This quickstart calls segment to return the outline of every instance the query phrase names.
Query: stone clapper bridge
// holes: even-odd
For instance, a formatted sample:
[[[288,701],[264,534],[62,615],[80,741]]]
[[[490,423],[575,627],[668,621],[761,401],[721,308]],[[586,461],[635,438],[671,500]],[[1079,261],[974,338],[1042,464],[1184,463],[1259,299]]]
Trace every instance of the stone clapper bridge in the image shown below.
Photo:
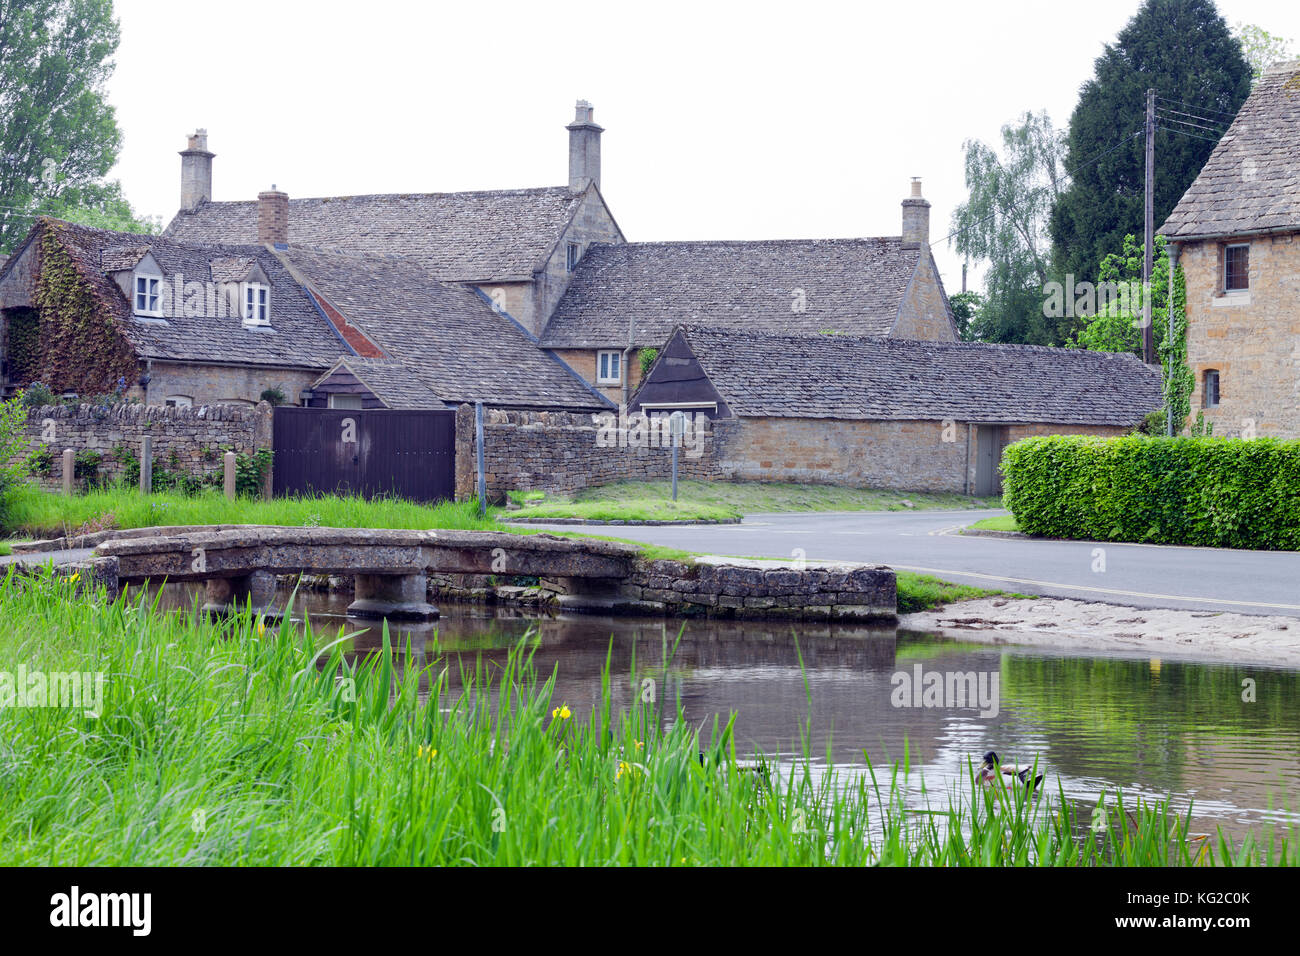
[[[208,610],[218,611],[251,602],[254,608],[270,607],[278,576],[349,575],[354,578],[354,600],[347,613],[359,617],[414,621],[436,619],[440,612],[428,599],[428,575],[494,575],[498,578],[537,577],[542,590],[556,592],[560,610],[615,614],[684,614],[729,617],[860,621],[893,619],[896,615],[896,581],[892,569],[871,565],[810,565],[801,568],[735,559],[698,559],[692,563],[646,558],[637,546],[612,541],[478,531],[297,528],[276,526],[228,525],[149,528],[115,532],[93,550],[90,566],[95,578],[115,594],[124,586],[166,582],[205,582]]]

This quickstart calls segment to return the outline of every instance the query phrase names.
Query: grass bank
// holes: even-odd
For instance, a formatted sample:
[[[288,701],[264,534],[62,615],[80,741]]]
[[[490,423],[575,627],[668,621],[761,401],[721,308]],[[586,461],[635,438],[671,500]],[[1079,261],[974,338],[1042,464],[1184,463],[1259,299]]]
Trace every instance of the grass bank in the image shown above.
[[[896,573],[897,593],[897,608],[900,615],[928,610],[940,606],[984,597],[999,596],[1023,598],[1028,596],[948,582],[929,575],[900,571]]]
[[[361,661],[349,661],[332,638],[285,624],[266,628],[248,612],[217,623],[187,613],[159,615],[146,605],[88,600],[48,576],[21,584],[11,575],[0,584],[0,644],[4,658],[45,674],[85,672],[105,674],[102,698],[74,706],[0,707],[0,782],[6,801],[0,820],[0,864],[5,865],[1131,865],[1300,861],[1293,845],[1264,848],[1192,837],[1185,822],[1157,802],[1112,813],[1110,829],[1089,830],[1090,811],[1053,797],[1035,803],[1001,790],[955,792],[921,815],[905,808],[895,775],[816,773],[807,758],[762,776],[739,766],[730,723],[723,717],[708,746],[675,702],[618,707],[607,669],[600,698],[587,714],[555,695],[554,678],[532,672],[524,643],[506,658],[435,656],[400,671],[389,646]]]
[[[684,480],[679,482],[678,504],[682,506],[717,507],[738,514],[772,512],[940,510],[966,510],[1001,506],[997,499],[978,499],[956,494],[916,492],[900,492],[876,489],[860,489],[808,484]],[[622,482],[584,490],[572,497],[574,504],[604,503],[609,504],[651,500],[671,501],[671,482]]]
[[[682,500],[675,502],[669,498],[637,498],[622,500],[598,501],[547,500],[534,504],[529,504],[521,510],[510,512],[508,518],[577,518],[600,521],[717,521],[737,518],[742,513],[734,507]]]
[[[1019,528],[1014,515],[1006,515],[978,520],[968,527],[979,530],[987,530],[1007,532],[1018,532]]]

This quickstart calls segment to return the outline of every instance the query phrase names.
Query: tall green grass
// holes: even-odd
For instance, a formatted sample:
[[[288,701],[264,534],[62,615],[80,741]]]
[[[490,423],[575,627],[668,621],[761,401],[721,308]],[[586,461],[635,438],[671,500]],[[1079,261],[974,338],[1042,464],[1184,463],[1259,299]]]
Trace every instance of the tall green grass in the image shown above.
[[[588,714],[555,696],[554,674],[536,674],[525,641],[505,659],[435,654],[400,668],[386,638],[382,653],[350,659],[346,634],[316,634],[287,622],[269,627],[248,611],[216,623],[193,612],[162,614],[143,599],[106,602],[48,574],[23,580],[11,572],[0,584],[0,670],[101,671],[107,680],[99,716],[65,708],[1,708],[0,717],[0,864],[517,865],[531,864],[738,865],[1144,865],[1298,860],[1294,846],[1256,846],[1196,840],[1165,806],[1140,804],[1116,814],[1114,828],[1094,834],[1067,801],[967,788],[947,795],[933,813],[916,813],[903,801],[905,765],[881,775],[842,775],[805,759],[758,774],[745,767],[729,722],[715,724],[707,746],[676,704],[619,690],[606,667],[600,698]]]
[[[479,518],[477,501],[424,504],[398,499],[373,499],[328,495],[273,499],[227,498],[213,490],[192,496],[168,492],[145,496],[132,488],[114,486],[71,496],[49,493],[29,484],[13,488],[8,501],[8,530],[30,535],[63,534],[92,524],[118,528],[195,524],[267,524],[271,525],[419,529],[496,529],[495,520]]]

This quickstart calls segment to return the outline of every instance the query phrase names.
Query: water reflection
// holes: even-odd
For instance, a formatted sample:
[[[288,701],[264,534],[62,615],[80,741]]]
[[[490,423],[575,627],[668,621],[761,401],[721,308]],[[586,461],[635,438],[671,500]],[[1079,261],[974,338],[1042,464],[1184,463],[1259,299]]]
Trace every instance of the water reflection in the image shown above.
[[[783,762],[802,755],[805,732],[815,761],[857,769],[911,759],[910,788],[941,794],[965,781],[967,763],[992,748],[1007,762],[1039,760],[1053,795],[1059,782],[1067,797],[1091,808],[1102,790],[1156,798],[1169,795],[1181,809],[1194,800],[1197,826],[1210,831],[1217,823],[1236,837],[1267,824],[1300,820],[1300,671],[1268,667],[1066,653],[1034,648],[965,643],[920,633],[839,625],[653,620],[584,616],[532,617],[517,612],[447,607],[436,625],[392,630],[395,646],[410,639],[412,653],[426,660],[445,655],[453,681],[460,670],[504,664],[508,649],[531,628],[537,634],[534,661],[543,675],[557,669],[555,697],[583,717],[599,698],[601,670],[610,654],[616,701],[625,705],[649,678],[660,701],[681,700],[685,718],[706,730],[735,710],[738,749],[758,750]],[[995,715],[976,706],[953,706],[946,687],[931,697],[946,706],[914,706],[923,696],[899,693],[900,673],[913,680],[918,673],[995,677],[998,695]],[[299,594],[295,614],[307,613],[325,641],[346,626],[353,654],[375,653],[382,648],[381,631],[345,617],[346,598]],[[1243,700],[1244,679],[1254,680],[1254,702]],[[187,602],[180,593],[169,600],[175,605]]]

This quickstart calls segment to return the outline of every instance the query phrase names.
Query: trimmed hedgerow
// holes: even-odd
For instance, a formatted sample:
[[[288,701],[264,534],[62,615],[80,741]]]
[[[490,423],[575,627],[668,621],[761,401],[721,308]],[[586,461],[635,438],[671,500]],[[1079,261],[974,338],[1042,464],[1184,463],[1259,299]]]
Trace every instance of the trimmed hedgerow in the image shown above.
[[[1055,436],[1028,438],[1009,446],[1003,455],[1004,505],[1014,514],[1019,528],[1028,534],[1075,539],[1143,542],[1256,549],[1300,550],[1300,441],[1190,437],[1156,438],[1133,435],[1108,439],[1085,436]]]

